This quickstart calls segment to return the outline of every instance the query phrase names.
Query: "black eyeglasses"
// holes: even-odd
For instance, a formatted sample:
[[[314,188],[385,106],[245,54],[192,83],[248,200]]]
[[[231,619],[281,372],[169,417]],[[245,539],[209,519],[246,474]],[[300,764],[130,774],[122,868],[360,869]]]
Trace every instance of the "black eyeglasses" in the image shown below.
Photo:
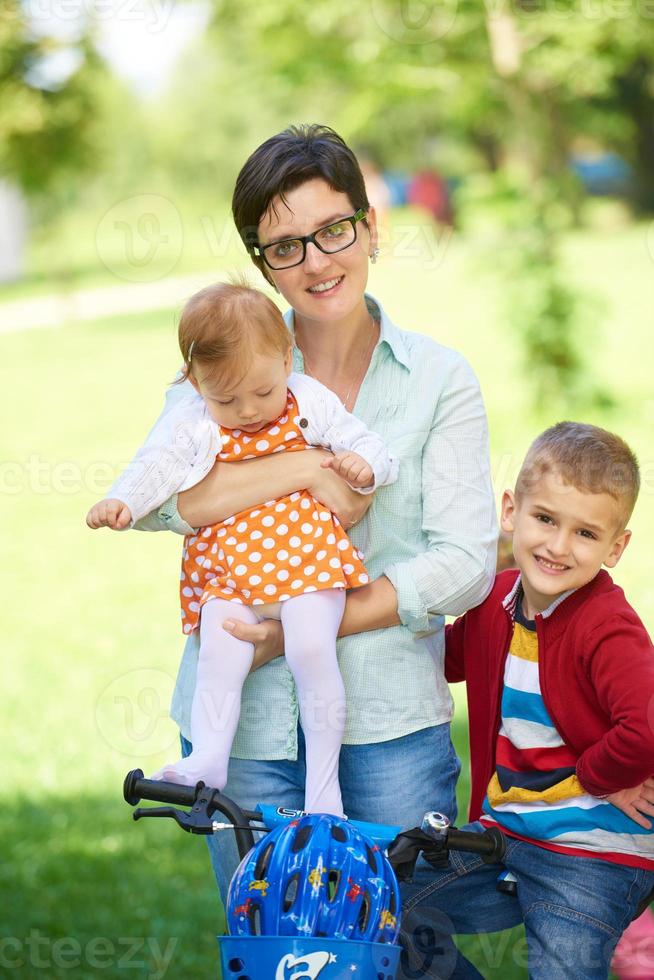
[[[306,236],[278,241],[264,246],[256,245],[252,246],[268,267],[274,270],[287,269],[301,264],[305,260],[307,244],[311,242],[323,253],[330,254],[346,249],[357,240],[357,223],[365,218],[367,212],[363,209],[359,209],[352,215],[345,217]]]

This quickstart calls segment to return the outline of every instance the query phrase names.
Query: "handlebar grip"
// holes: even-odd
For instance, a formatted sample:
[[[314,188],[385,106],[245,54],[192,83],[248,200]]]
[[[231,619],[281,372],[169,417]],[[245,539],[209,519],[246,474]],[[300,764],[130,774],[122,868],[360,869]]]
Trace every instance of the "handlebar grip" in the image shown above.
[[[469,831],[460,831],[450,827],[447,832],[447,845],[449,849],[479,854],[488,863],[502,862],[506,849],[506,840],[499,828],[492,827],[480,833]]]
[[[125,778],[123,788],[123,795],[126,802],[133,806],[137,805],[142,799],[185,806],[193,806],[197,798],[198,793],[197,786],[190,787],[158,780],[150,780],[145,778],[142,770],[136,769],[129,772]]]

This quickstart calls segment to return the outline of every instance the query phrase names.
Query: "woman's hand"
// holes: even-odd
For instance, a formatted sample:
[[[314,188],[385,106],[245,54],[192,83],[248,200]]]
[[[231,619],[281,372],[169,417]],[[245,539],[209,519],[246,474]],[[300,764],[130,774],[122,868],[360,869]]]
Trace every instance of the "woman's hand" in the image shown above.
[[[400,620],[397,611],[397,595],[391,582],[384,575],[363,587],[348,591],[345,610],[338,635],[343,636],[370,630],[379,629],[399,624]],[[266,619],[257,624],[248,624],[238,620],[228,619],[223,622],[223,628],[234,637],[254,644],[254,658],[250,673],[272,660],[284,654],[284,639],[282,626],[279,620]]]
[[[313,473],[307,486],[310,493],[336,516],[343,527],[347,530],[359,522],[372,504],[374,494],[363,495],[351,489],[345,481],[333,470],[322,465],[324,461],[331,458],[332,454],[324,450],[315,450],[305,455],[314,459]]]
[[[223,623],[223,628],[234,637],[254,644],[254,658],[250,672],[255,670],[284,653],[284,640],[282,626],[278,620],[266,619],[256,624],[249,624],[236,620],[227,619]]]

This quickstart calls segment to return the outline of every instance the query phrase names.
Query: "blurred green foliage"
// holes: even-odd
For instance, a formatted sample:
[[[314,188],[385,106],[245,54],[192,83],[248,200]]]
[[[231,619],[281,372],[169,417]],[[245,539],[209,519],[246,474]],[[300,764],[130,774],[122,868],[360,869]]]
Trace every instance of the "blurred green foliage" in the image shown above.
[[[184,202],[207,222],[226,205],[239,167],[255,145],[292,122],[326,121],[385,170],[435,169],[458,182],[458,224],[465,230],[480,208],[491,211],[504,240],[507,310],[533,378],[536,404],[545,390],[563,405],[584,404],[606,395],[588,382],[582,348],[583,320],[598,313],[589,298],[571,289],[560,272],[558,256],[560,233],[580,223],[584,192],[570,169],[570,155],[580,141],[618,153],[633,166],[632,207],[654,209],[654,10],[647,0],[441,0],[413,5],[405,0],[372,0],[355,6],[348,0],[242,2],[238,0],[212,0],[209,26],[189,47],[160,97],[141,102],[105,68],[93,45],[93,17],[80,17],[78,36],[66,39],[36,35],[21,0],[7,0],[0,13],[0,175],[14,177],[33,197],[33,219],[63,237],[71,210],[86,209],[101,216],[115,201],[146,191]],[[56,85],[48,81],[47,58],[65,47],[77,66]],[[54,262],[65,264],[57,248]],[[86,180],[69,179],[84,172]]]
[[[349,0],[315,0],[309,7],[300,0],[244,4],[238,0],[214,0],[213,31],[209,41],[222,59],[229,48],[238,54],[241,70],[234,78],[236,92],[244,76],[258,83],[266,113],[282,103],[295,121],[310,100],[319,100],[323,119],[375,149],[384,166],[415,166],[416,160],[434,152],[434,140],[458,145],[463,156],[474,149],[477,165],[495,170],[517,155],[535,172],[562,174],[573,136],[592,135],[636,163],[643,148],[637,139],[643,99],[654,106],[654,12],[645,3],[609,4],[596,0],[442,0],[413,5],[395,0],[375,0],[354,6]]]
[[[266,0],[252,8],[235,0],[216,0],[211,45],[225,54],[225,39],[250,53],[241,70],[250,88],[257,81],[273,114],[290,92],[301,107],[307,98],[319,98],[326,118],[373,154],[382,166],[412,169],[434,166],[489,173],[488,189],[496,197],[498,222],[506,215],[505,231],[513,245],[507,276],[508,306],[533,377],[535,402],[546,392],[565,406],[607,396],[583,381],[584,365],[576,335],[584,300],[567,286],[557,265],[557,239],[561,230],[578,222],[582,192],[568,165],[574,140],[586,135],[629,158],[635,170],[634,203],[642,207],[654,201],[654,148],[640,132],[639,120],[649,108],[648,131],[654,135],[654,21],[645,7],[619,8],[580,2],[452,0],[416,7],[393,0],[374,0],[358,8],[346,0],[316,0],[309,9],[299,0],[279,4]],[[512,203],[506,214],[507,191]]]
[[[88,38],[82,34],[73,41],[40,34],[32,30],[26,7],[18,0],[4,0],[0,12],[0,176],[12,178],[28,193],[43,195],[61,188],[63,181],[82,170],[91,171],[98,163],[97,148],[101,126],[97,110],[101,79],[106,73],[102,62]],[[70,59],[70,71],[60,82],[44,71],[49,60],[63,53]]]
[[[481,171],[522,170],[530,181],[545,176],[556,180],[559,193],[574,210],[580,193],[567,168],[572,141],[586,136],[623,155],[636,169],[635,201],[651,206],[654,183],[654,10],[648,0],[621,3],[595,0],[444,0],[413,5],[403,0],[372,0],[355,6],[348,0],[242,2],[238,0],[210,0],[210,27],[192,44],[160,98],[142,104],[128,95],[102,65],[93,45],[93,18],[82,18],[75,40],[35,35],[20,0],[6,0],[0,15],[0,172],[14,173],[26,187],[47,190],[55,173],[83,162],[113,180],[127,161],[133,181],[145,169],[163,171],[205,193],[219,186],[224,197],[240,164],[255,144],[292,121],[327,120],[351,142],[369,147],[382,167],[414,169],[418,165],[436,165],[458,176]],[[62,48],[75,50],[78,65],[65,80],[50,88],[38,64]]]

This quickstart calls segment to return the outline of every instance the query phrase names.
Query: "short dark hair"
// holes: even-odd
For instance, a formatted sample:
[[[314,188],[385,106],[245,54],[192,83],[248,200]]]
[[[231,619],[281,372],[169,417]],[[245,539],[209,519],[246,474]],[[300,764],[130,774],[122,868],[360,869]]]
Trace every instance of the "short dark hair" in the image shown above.
[[[587,493],[607,493],[619,503],[622,526],[626,526],[635,504],[640,486],[639,466],[635,455],[625,441],[615,434],[593,425],[567,421],[563,421],[547,429],[532,444],[522,465],[516,484],[516,497],[528,492],[546,472],[556,471],[568,485]]]
[[[277,195],[283,200],[285,194],[311,179],[322,178],[335,190],[347,194],[354,211],[369,208],[364,178],[355,155],[342,138],[330,127],[319,124],[304,124],[290,127],[268,139],[253,152],[242,168],[237,178],[232,199],[232,211],[235,225],[253,261],[268,281],[272,281],[262,260],[253,254],[253,246],[258,245],[258,225]]]

